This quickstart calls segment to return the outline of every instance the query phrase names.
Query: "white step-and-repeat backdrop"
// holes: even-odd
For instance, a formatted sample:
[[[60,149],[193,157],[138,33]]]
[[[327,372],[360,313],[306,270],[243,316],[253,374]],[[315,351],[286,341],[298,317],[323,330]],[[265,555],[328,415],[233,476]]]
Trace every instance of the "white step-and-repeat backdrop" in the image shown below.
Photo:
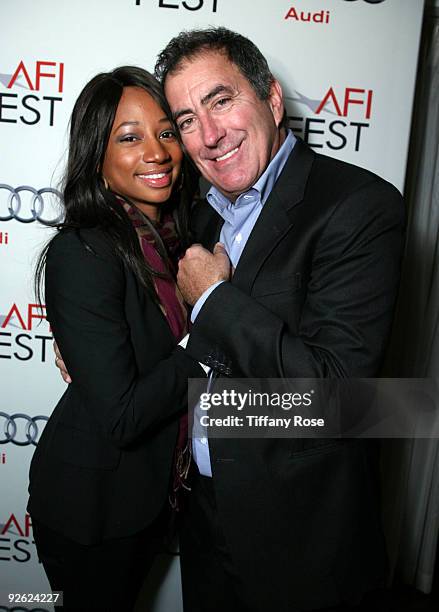
[[[30,609],[41,611],[52,609],[44,604],[8,604],[7,593],[47,592],[49,586],[36,556],[30,520],[26,513],[28,466],[42,429],[64,386],[54,366],[51,331],[32,294],[32,274],[34,259],[51,232],[43,224],[56,218],[57,187],[65,158],[67,123],[75,99],[86,82],[97,73],[125,64],[136,64],[152,70],[158,53],[179,30],[208,25],[224,25],[251,38],[262,50],[284,88],[291,128],[316,150],[370,169],[394,183],[399,189],[403,189],[424,0],[0,0],[0,80],[0,364],[0,611]],[[138,609],[158,612],[181,611],[178,558],[162,559]]]

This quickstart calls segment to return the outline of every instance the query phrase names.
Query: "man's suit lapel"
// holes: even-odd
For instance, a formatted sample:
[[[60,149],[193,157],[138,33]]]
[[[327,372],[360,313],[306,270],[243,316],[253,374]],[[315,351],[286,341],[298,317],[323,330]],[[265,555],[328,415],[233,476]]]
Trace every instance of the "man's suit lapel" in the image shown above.
[[[213,209],[211,209],[212,213],[206,226],[203,233],[203,246],[212,252],[214,246],[219,240],[221,230],[224,223],[224,219]],[[211,207],[206,201],[205,205]]]
[[[302,141],[298,140],[283,169],[281,174],[263,207],[262,211],[250,235],[233,276],[232,283],[247,293],[251,292],[252,285],[261,267],[278,243],[294,224],[295,214],[295,208],[303,199],[306,185],[314,157],[313,152]]]

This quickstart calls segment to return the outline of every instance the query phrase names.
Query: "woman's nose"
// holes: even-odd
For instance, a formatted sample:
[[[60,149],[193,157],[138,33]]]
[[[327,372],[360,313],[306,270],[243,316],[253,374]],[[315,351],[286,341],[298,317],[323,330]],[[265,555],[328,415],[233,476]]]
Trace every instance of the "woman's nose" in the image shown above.
[[[162,163],[170,159],[170,155],[167,149],[161,141],[157,139],[152,141],[151,140],[145,143],[143,154],[143,161],[148,162]]]

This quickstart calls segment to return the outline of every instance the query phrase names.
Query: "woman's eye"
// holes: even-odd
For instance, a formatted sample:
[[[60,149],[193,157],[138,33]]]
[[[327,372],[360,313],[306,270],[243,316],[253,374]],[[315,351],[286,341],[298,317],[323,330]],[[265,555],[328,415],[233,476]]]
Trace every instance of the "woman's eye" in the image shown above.
[[[130,134],[126,134],[128,135],[121,136],[119,140],[121,142],[126,142],[130,143],[139,140],[138,136]]]
[[[176,134],[174,130],[166,130],[160,134],[160,137],[164,139],[171,139],[176,138]]]

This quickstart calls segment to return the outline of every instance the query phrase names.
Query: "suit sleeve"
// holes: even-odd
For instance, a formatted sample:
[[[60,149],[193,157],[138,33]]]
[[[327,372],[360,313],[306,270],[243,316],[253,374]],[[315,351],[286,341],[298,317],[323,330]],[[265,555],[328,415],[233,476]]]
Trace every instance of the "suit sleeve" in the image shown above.
[[[125,317],[125,273],[123,265],[114,254],[106,240],[91,233],[87,234],[86,240],[93,250],[87,249],[75,233],[65,233],[54,239],[48,252],[46,270],[46,306],[53,333],[72,379],[72,385],[88,411],[91,422],[118,447],[125,447],[151,427],[184,409],[187,401],[187,378],[205,376],[198,363],[193,360],[179,347],[144,375],[139,376],[130,337],[130,330]]]
[[[376,180],[360,187],[335,205],[324,227],[316,237],[312,256],[311,271],[297,334],[291,333],[286,322],[277,315],[274,308],[270,310],[229,282],[216,288],[202,307],[191,332],[188,349],[193,356],[201,361],[213,352],[223,354],[231,367],[232,375],[250,377],[376,377],[382,360],[390,329],[398,286],[403,241],[404,211],[400,193],[384,181]]]

